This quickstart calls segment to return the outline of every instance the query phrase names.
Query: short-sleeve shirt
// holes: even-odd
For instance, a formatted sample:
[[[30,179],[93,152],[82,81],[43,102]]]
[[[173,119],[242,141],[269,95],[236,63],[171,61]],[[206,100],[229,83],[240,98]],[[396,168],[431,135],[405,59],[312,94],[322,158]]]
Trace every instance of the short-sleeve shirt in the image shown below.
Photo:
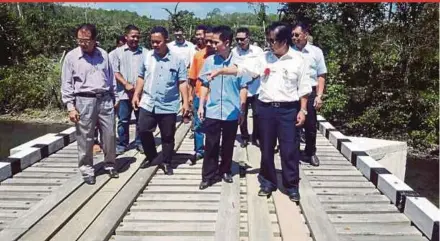
[[[174,52],[176,52],[180,58],[181,57],[185,62],[185,66],[188,68],[192,62],[193,57],[196,52],[196,46],[192,43],[190,42],[185,40],[184,42],[180,44],[175,41],[173,41],[167,44],[168,48]]]
[[[249,47],[246,51],[242,49],[238,46],[232,49],[235,58],[237,63],[243,62],[251,58],[255,58],[263,54],[263,50],[260,47],[252,45],[249,45]],[[260,82],[260,78],[256,78],[249,82],[248,89],[248,96],[253,96],[259,93]],[[243,76],[243,78],[250,78],[247,76]]]
[[[155,53],[154,50],[144,52],[144,63],[140,66],[139,77],[144,78],[144,83],[143,92],[140,103],[140,107],[148,111],[158,114],[170,114],[178,112],[180,102],[179,99],[179,83],[187,80],[187,69],[183,60],[176,53],[171,50],[162,58]]]
[[[207,55],[207,49],[205,48],[200,50],[194,55],[193,61],[189,70],[188,77],[190,79],[196,82],[191,85],[195,86],[195,95],[199,97],[200,97],[202,83],[198,78],[205,61],[208,56]]]
[[[248,82],[243,78],[231,75],[219,75],[209,82],[205,75],[199,77],[205,87],[209,87],[210,91],[208,100],[206,104],[206,117],[213,119],[230,121],[231,120],[237,120],[240,114],[240,90],[247,87]],[[234,64],[234,58],[232,52],[226,60],[221,56],[217,54],[209,56],[206,60],[202,69],[202,73],[230,66]]]
[[[148,50],[140,46],[134,51],[130,50],[129,46],[126,44],[111,52],[112,61],[113,69],[115,73],[119,72],[123,77],[126,80],[131,84],[135,86],[138,75],[139,69],[141,64],[143,64],[143,52],[148,51]],[[130,99],[126,92],[124,87],[117,81],[117,91],[120,99],[125,100]]]
[[[293,46],[293,50],[296,51],[301,52],[308,62],[309,67],[308,72],[311,78],[312,84],[312,86],[317,86],[318,82],[317,76],[324,74],[328,73],[327,72],[327,68],[325,62],[324,56],[322,50],[318,47],[311,44],[307,43],[304,48],[300,50],[295,46]]]

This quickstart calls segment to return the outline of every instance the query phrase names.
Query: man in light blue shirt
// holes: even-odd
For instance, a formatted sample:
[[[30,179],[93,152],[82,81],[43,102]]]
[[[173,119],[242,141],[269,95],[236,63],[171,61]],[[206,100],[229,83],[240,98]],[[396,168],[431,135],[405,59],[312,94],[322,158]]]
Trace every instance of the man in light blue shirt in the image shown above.
[[[182,112],[185,117],[189,109],[188,104],[187,71],[184,60],[177,54],[169,49],[166,44],[168,36],[168,31],[163,27],[157,26],[152,28],[151,33],[151,45],[154,49],[144,53],[144,61],[140,68],[136,85],[136,89],[132,101],[133,107],[136,111],[140,107],[138,126],[141,140],[145,153],[147,157],[142,166],[145,167],[158,156],[156,148],[153,133],[157,125],[159,126],[162,144],[162,160],[164,164],[165,173],[169,175],[173,174],[172,168],[170,164],[174,149],[174,136],[176,128],[175,126],[180,103],[179,98],[179,90],[183,98]]]
[[[126,43],[112,52],[113,57],[112,61],[116,79],[118,84],[117,89],[120,101],[118,111],[118,122],[117,126],[118,136],[119,137],[116,148],[116,154],[119,155],[126,151],[129,145],[129,124],[133,110],[131,102],[134,93],[136,81],[137,79],[140,67],[143,63],[143,53],[148,50],[140,46],[139,47],[140,33],[140,29],[133,25],[128,25],[125,29],[125,35]],[[144,152],[141,143],[137,123],[136,125],[136,133],[135,144],[138,150],[142,153]],[[139,112],[134,110],[136,120],[138,120]]]
[[[316,132],[317,112],[323,105],[322,97],[325,85],[325,79],[327,71],[323,53],[321,49],[309,43],[308,44],[309,30],[309,26],[299,22],[292,30],[292,38],[294,45],[291,47],[296,51],[300,52],[304,56],[308,63],[308,73],[310,76],[312,83],[312,92],[308,98],[307,109],[308,115],[304,125],[306,146],[301,160],[310,162],[311,165],[315,166],[319,166],[319,159],[315,156],[316,150]]]
[[[233,36],[233,32],[229,26],[218,26],[213,29],[213,37],[212,42],[217,54],[211,56],[206,59],[199,78],[203,83],[201,91],[200,104],[198,112],[198,116],[203,120],[203,129],[206,135],[205,146],[205,153],[202,171],[202,181],[199,187],[201,189],[205,189],[219,180],[220,176],[225,182],[232,183],[231,168],[234,144],[238,125],[243,119],[243,112],[245,105],[247,94],[247,83],[244,79],[229,75],[224,75],[218,76],[209,82],[207,78],[203,73],[207,73],[213,70],[233,65],[234,63],[234,57],[231,51],[231,45]],[[218,166],[219,158],[220,136],[222,140],[221,164]],[[203,106],[209,90],[209,95],[206,107],[206,114]]]

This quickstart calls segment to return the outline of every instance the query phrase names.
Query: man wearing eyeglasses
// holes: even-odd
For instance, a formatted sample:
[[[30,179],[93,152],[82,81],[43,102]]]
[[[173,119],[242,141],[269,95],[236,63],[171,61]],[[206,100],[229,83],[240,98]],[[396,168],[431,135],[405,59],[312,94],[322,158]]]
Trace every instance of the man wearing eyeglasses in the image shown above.
[[[143,53],[148,50],[140,46],[139,47],[140,33],[140,29],[133,25],[128,25],[125,29],[125,34],[126,44],[115,50],[114,57],[112,61],[116,79],[118,84],[117,87],[119,98],[117,132],[118,130],[118,142],[116,148],[116,154],[119,155],[124,153],[129,148],[129,125],[133,110],[131,102],[134,92],[137,78],[140,67],[143,63]],[[137,123],[139,115],[139,111],[134,111],[136,122],[136,132],[135,143],[137,150],[143,154],[144,152],[139,135],[138,125]]]
[[[183,60],[179,55],[168,48],[166,44],[168,37],[168,32],[163,26],[154,26],[150,32],[152,50],[144,52],[144,59],[143,64],[141,64],[132,101],[133,108],[139,111],[139,129],[141,141],[146,155],[146,158],[141,167],[146,168],[158,155],[153,134],[157,126],[159,126],[161,137],[162,151],[161,166],[167,175],[173,175],[171,161],[174,150],[177,115],[179,108],[179,91],[182,96],[183,101],[182,108],[183,116],[186,116],[189,110],[188,100],[187,77],[187,69]]]
[[[313,45],[308,41],[309,37],[309,28],[306,24],[298,23],[293,27],[292,33],[293,49],[299,52],[308,60],[310,77],[312,82],[312,92],[309,97],[307,105],[307,109],[308,115],[304,125],[305,135],[305,143],[306,143],[304,152],[302,156],[302,160],[308,162],[314,166],[319,166],[319,160],[316,156],[316,134],[317,130],[316,126],[317,120],[317,112],[323,105],[322,97],[325,85],[325,79],[327,71],[323,53],[321,49]]]
[[[260,184],[259,196],[270,196],[273,191],[277,190],[277,176],[274,161],[274,148],[278,138],[280,145],[280,152],[282,171],[282,181],[290,200],[296,202],[300,200],[299,187],[299,163],[300,157],[297,131],[304,123],[307,113],[306,109],[308,96],[311,92],[311,81],[307,71],[306,59],[300,54],[292,49],[291,27],[283,23],[275,22],[267,28],[266,37],[271,49],[257,58],[235,65],[212,71],[207,78],[211,80],[220,75],[229,75],[261,77],[260,91],[257,103],[260,132],[261,165],[258,177]]]
[[[196,28],[196,32],[197,44],[200,49],[194,56],[192,63],[190,67],[188,76],[189,80],[189,94],[190,102],[193,106],[193,113],[194,135],[194,149],[195,153],[191,161],[194,165],[198,159],[199,160],[204,157],[204,135],[202,131],[201,132],[202,123],[197,113],[200,103],[201,90],[202,86],[202,82],[198,78],[205,61],[210,55],[214,54],[215,51],[212,44],[212,39],[213,35],[212,30],[209,26],[201,25]]]
[[[242,78],[249,78],[249,82],[246,102],[244,112],[245,117],[240,127],[241,138],[242,140],[241,147],[243,148],[247,146],[249,141],[249,134],[247,124],[247,117],[249,104],[251,104],[253,121],[252,140],[253,145],[259,146],[259,137],[257,116],[256,101],[258,99],[258,95],[260,84],[260,78],[256,78],[252,80],[251,77],[245,76]],[[237,64],[243,63],[246,59],[250,59],[255,58],[261,55],[264,51],[259,47],[254,45],[250,45],[250,33],[248,28],[243,27],[237,29],[236,38],[237,46],[232,49],[232,52],[236,59]]]
[[[67,105],[70,120],[75,123],[76,131],[76,139],[78,144],[79,169],[83,176],[86,183],[94,185],[96,181],[93,164],[93,154],[94,132],[97,121],[102,134],[105,168],[109,173],[110,177],[115,178],[119,176],[114,166],[115,162],[115,118],[114,107],[118,100],[116,92],[116,83],[112,67],[107,52],[96,46],[96,40],[97,32],[95,26],[90,24],[83,24],[76,31],[78,47],[74,49],[67,54],[63,63],[61,79],[62,81],[61,91],[63,103]]]

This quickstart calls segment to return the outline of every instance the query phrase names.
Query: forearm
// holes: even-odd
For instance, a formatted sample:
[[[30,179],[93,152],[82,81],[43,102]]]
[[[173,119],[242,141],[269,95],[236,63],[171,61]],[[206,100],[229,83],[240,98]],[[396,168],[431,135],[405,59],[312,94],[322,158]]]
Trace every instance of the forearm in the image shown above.
[[[222,75],[236,75],[238,74],[238,70],[237,66],[233,65],[227,67],[225,67],[219,70],[219,74]]]
[[[195,89],[192,83],[193,80],[189,80],[188,87],[188,94],[189,96],[193,96],[194,94],[194,89]]]
[[[140,95],[142,92],[144,85],[144,79],[140,77],[138,77],[136,83],[135,91],[134,95],[140,97]]]
[[[188,86],[187,81],[181,81],[179,85],[179,89],[182,96],[183,102],[185,104],[189,103],[188,102]]]
[[[245,105],[246,105],[247,97],[247,90],[246,88],[242,88],[240,91],[240,110],[243,111],[244,111]]]
[[[317,90],[317,95],[321,95],[320,96],[324,93],[325,85],[325,77],[323,75],[319,75],[321,76],[318,76],[318,83],[317,88],[316,92]]]
[[[207,87],[203,86],[202,85],[201,90],[199,104],[199,106],[204,106],[204,103],[209,89]]]
[[[301,108],[299,109],[307,110],[307,107],[308,95],[305,95],[301,97],[300,100],[300,104]]]
[[[128,82],[119,72],[117,72],[113,75],[115,75],[115,78],[117,82],[124,86],[129,83]]]

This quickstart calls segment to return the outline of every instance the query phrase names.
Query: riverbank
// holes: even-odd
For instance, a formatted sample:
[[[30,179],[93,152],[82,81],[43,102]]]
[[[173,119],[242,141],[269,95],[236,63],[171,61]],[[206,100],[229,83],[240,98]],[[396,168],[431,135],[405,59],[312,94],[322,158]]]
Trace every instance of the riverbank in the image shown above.
[[[59,124],[74,125],[70,121],[67,113],[65,110],[57,109],[47,109],[43,110],[39,109],[27,109],[22,112],[18,113],[12,113],[0,115],[0,121],[17,121],[25,123],[49,124]]]

